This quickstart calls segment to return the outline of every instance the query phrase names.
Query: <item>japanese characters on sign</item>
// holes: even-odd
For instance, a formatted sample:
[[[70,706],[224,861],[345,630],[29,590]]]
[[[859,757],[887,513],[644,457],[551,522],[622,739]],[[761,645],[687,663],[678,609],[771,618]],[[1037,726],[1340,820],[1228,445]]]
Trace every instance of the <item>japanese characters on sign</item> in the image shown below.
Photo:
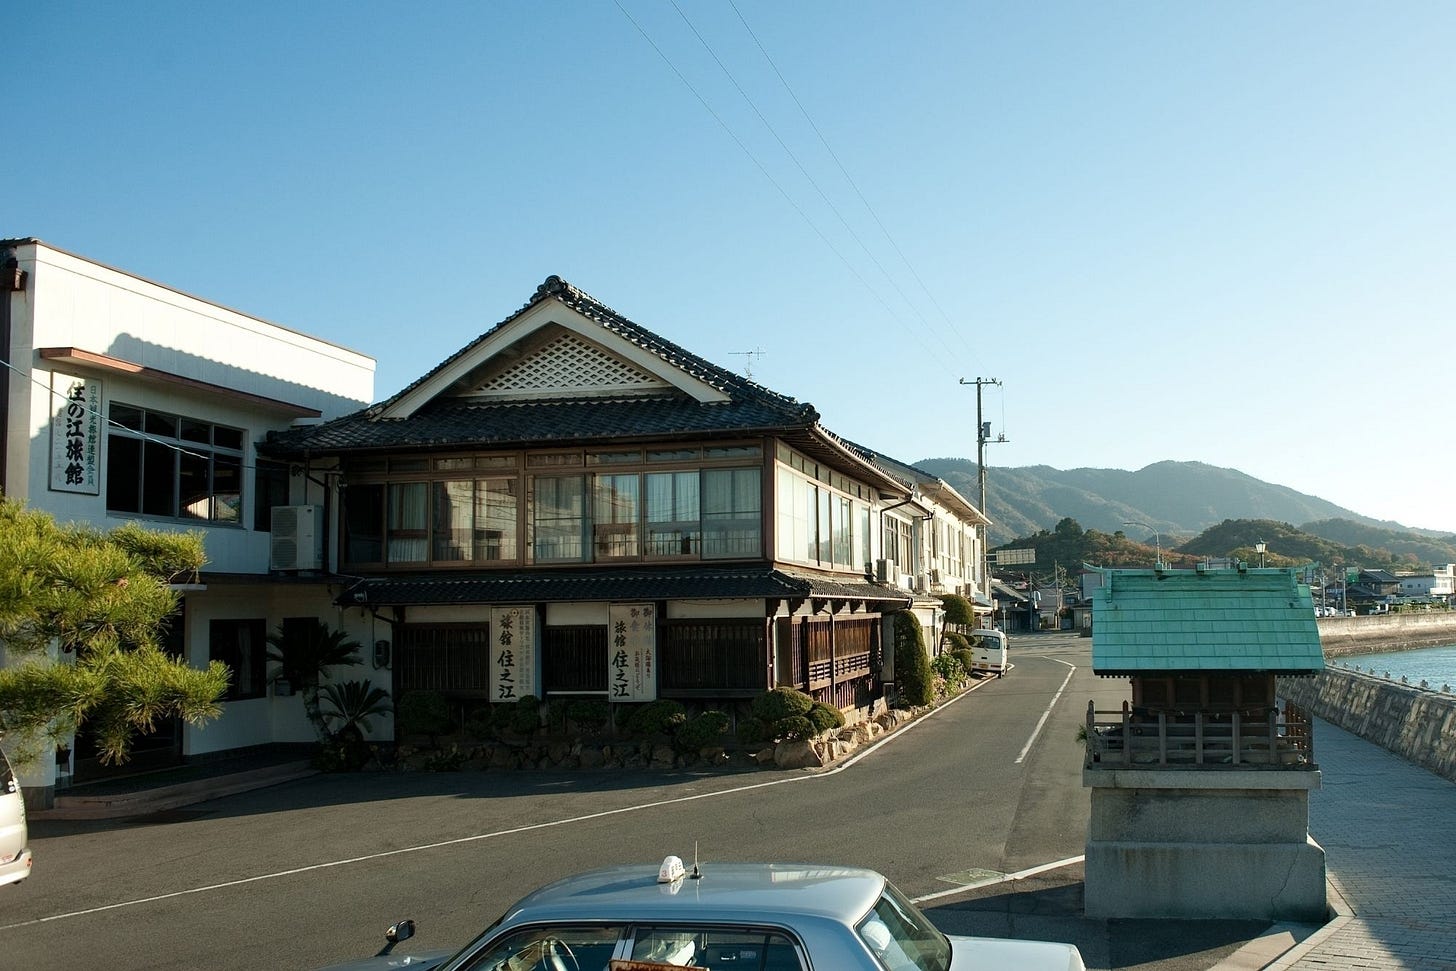
[[[101,384],[99,380],[79,378],[52,372],[52,388],[59,411],[52,411],[52,426],[50,490],[99,495],[100,489],[99,470],[101,431]]]
[[[609,628],[608,659],[609,663],[608,700],[615,702],[651,701],[657,698],[656,666],[657,662],[656,626],[656,610],[653,604],[612,604],[609,608]]]
[[[490,666],[491,702],[514,702],[527,695],[538,696],[535,641],[535,608],[530,606],[492,607],[491,616]]]

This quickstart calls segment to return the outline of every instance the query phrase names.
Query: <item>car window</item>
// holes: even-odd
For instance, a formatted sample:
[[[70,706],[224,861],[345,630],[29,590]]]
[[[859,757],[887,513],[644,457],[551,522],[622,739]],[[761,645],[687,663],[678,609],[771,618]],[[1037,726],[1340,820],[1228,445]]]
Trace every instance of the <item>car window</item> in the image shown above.
[[[606,971],[622,931],[621,926],[587,925],[540,925],[516,930],[493,942],[462,967],[469,971]]]
[[[947,971],[950,965],[951,951],[949,941],[895,888],[887,883],[882,897],[856,927],[857,934],[886,971]]]
[[[770,930],[725,929],[699,926],[640,927],[635,934],[631,953],[631,960],[666,967],[686,967],[732,969],[736,971],[800,971],[801,965],[795,945],[785,934]]]

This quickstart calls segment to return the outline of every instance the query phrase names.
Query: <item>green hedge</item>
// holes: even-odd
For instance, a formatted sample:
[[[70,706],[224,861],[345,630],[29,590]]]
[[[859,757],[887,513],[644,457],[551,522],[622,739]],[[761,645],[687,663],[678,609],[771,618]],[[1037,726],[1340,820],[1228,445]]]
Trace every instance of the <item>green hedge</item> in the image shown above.
[[[912,706],[928,705],[933,699],[932,683],[933,677],[920,623],[907,611],[894,613],[894,666],[900,701],[904,704]]]

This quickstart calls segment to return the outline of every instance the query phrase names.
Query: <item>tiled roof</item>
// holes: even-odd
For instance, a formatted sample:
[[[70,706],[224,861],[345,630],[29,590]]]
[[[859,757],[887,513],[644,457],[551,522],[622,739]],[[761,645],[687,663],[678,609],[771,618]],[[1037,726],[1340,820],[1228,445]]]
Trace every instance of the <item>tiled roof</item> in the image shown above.
[[[907,607],[910,599],[905,592],[867,582],[842,581],[801,575],[757,565],[753,567],[678,567],[513,571],[493,573],[410,575],[365,578],[350,586],[337,600],[342,606],[376,606],[441,605],[692,599],[800,599],[813,597],[874,600]]]
[[[1221,570],[1107,570],[1103,586],[1093,591],[1093,670],[1099,674],[1132,674],[1167,671],[1245,671],[1306,673],[1324,669],[1324,661],[1309,588],[1299,584],[1292,570],[1276,569]]]
[[[819,416],[812,406],[772,391],[704,359],[630,321],[558,277],[548,277],[526,305],[385,402],[320,425],[271,434],[263,450],[280,455],[343,449],[394,448],[486,444],[499,446],[684,434],[733,433],[815,428]],[[378,417],[390,407],[531,308],[545,300],[557,300],[626,340],[730,397],[727,403],[701,404],[675,392],[660,396],[531,401],[527,403],[486,402],[442,397],[425,405],[407,419],[393,420]]]
[[[757,400],[705,405],[683,398],[628,398],[612,400],[590,399],[535,401],[528,404],[434,401],[408,419],[379,421],[362,412],[309,428],[294,430],[271,437],[269,451],[284,454],[304,451],[480,445],[545,445],[566,441],[578,442],[722,432],[743,433],[808,427],[803,411],[787,412]]]

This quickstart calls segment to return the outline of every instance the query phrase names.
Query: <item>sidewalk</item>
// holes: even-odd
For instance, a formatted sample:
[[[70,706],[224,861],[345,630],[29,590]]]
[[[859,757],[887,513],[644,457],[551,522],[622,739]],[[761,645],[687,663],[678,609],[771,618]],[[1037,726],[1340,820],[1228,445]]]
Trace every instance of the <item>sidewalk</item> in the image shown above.
[[[236,757],[207,761],[75,786],[58,792],[53,808],[28,812],[32,821],[128,818],[146,815],[270,786],[316,774],[317,770],[295,750],[276,749],[249,753]]]
[[[1310,834],[1325,848],[1331,907],[1339,916],[1273,964],[1271,969],[1317,969],[1328,970],[1380,968],[1456,971],[1456,785],[1322,720],[1316,726],[1316,756],[1322,771],[1322,789],[1311,794]]]

